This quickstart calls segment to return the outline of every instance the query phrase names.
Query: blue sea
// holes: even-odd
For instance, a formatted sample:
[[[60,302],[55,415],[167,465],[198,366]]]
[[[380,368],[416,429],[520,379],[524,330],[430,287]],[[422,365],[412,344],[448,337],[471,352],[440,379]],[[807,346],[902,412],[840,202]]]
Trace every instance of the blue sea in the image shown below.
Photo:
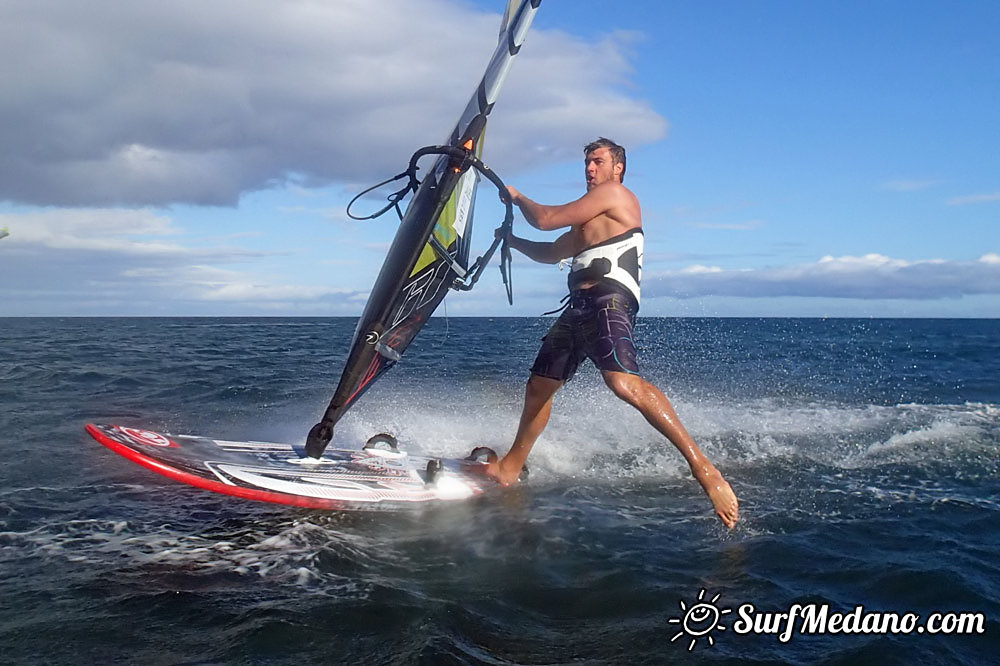
[[[183,434],[301,443],[333,393],[356,321],[337,318],[0,318],[0,662],[7,664],[772,664],[996,664],[1000,643],[1000,320],[739,319],[641,318],[637,331],[643,373],[666,392],[690,432],[731,483],[741,502],[742,521],[731,533],[720,525],[677,451],[607,390],[589,363],[557,396],[552,420],[530,457],[531,479],[491,497],[396,512],[322,512],[251,502],[187,487],[143,469],[89,440],[84,423],[107,422]],[[391,430],[411,453],[456,457],[481,444],[505,451],[515,432],[528,367],[551,318],[435,318],[422,332],[402,361],[362,398],[338,426],[333,446],[352,449],[376,432]],[[782,623],[783,615],[798,613],[823,624]]]

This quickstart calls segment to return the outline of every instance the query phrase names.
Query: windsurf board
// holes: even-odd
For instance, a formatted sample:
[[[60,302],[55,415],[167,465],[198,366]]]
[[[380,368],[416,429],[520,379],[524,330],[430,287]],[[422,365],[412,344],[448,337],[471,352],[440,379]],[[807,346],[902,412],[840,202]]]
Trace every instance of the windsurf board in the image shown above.
[[[98,442],[127,459],[171,479],[213,492],[254,500],[308,508],[334,510],[383,509],[432,502],[470,499],[498,486],[486,473],[485,457],[459,459],[412,456],[398,448],[390,435],[378,434],[357,450],[327,449],[319,459],[306,456],[304,446],[281,443],[221,440],[191,435],[175,435],[124,426],[87,424],[86,431]],[[489,449],[475,449],[474,453],[493,454]]]

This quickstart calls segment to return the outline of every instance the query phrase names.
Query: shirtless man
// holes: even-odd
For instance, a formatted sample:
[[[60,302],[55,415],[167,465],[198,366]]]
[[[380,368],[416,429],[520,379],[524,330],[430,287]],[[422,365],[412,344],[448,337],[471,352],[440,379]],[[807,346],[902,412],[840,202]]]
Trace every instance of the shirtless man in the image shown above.
[[[511,235],[511,246],[535,261],[552,264],[573,256],[569,279],[570,303],[545,337],[527,383],[524,406],[515,440],[504,458],[490,463],[489,473],[503,485],[515,483],[535,441],[548,422],[555,393],[574,374],[582,358],[589,357],[600,370],[607,386],[620,398],[633,406],[682,453],[694,477],[709,497],[720,520],[731,529],[738,520],[738,501],[730,486],[702,452],[680,422],[669,400],[660,390],[640,377],[631,333],[638,307],[643,237],[639,202],[633,193],[622,185],[626,164],[624,148],[603,137],[585,147],[586,194],[573,202],[552,206],[538,204],[510,186],[508,191],[529,224],[542,231],[570,228],[553,242],[534,242]]]

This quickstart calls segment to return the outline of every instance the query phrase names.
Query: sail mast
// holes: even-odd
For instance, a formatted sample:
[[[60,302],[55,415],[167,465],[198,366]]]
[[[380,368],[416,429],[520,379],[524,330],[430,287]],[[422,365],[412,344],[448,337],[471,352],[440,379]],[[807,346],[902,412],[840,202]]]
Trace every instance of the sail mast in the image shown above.
[[[321,419],[309,432],[306,445],[307,455],[318,458],[332,438],[334,426],[346,411],[379,376],[395,364],[457,279],[474,271],[467,265],[472,226],[471,214],[477,179],[474,168],[500,187],[503,183],[479,161],[486,124],[514,58],[519,51],[541,0],[509,0],[502,20],[499,42],[479,83],[444,146],[416,151],[407,174],[415,182],[416,160],[423,154],[438,154],[437,158],[411,199],[355,331],[345,367],[336,391]],[[510,204],[507,200],[508,218],[505,223],[509,225]],[[487,255],[498,247],[495,241]],[[476,279],[482,268],[476,267]]]

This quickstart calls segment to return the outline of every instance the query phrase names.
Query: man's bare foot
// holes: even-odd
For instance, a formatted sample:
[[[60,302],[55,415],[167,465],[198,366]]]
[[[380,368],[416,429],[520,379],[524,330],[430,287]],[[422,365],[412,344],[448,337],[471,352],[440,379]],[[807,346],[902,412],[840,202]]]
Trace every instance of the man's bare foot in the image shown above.
[[[727,528],[733,528],[739,519],[739,512],[738,501],[735,494],[728,483],[714,467],[702,470],[701,474],[695,473],[695,478],[699,482],[713,504],[716,514]]]
[[[506,458],[500,460],[492,459],[488,461],[486,474],[501,486],[509,486],[519,481],[519,477],[522,470],[509,464],[505,465]]]

